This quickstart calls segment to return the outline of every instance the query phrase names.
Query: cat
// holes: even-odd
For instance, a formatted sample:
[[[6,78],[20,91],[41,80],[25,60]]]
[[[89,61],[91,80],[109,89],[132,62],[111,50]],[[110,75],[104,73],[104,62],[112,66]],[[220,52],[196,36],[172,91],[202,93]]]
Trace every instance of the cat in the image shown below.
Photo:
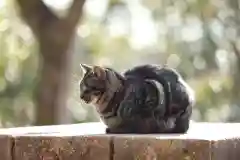
[[[112,134],[123,133],[152,134],[150,133],[183,133],[188,132],[190,120],[192,113],[192,108],[194,104],[194,92],[177,71],[166,66],[162,67],[148,64],[144,65],[136,66],[128,70],[121,74],[111,68],[96,66],[97,65],[91,66],[85,64],[81,64],[81,67],[84,73],[82,80],[80,82],[80,99],[88,104],[91,103],[96,107],[101,119],[107,125],[106,133]]]

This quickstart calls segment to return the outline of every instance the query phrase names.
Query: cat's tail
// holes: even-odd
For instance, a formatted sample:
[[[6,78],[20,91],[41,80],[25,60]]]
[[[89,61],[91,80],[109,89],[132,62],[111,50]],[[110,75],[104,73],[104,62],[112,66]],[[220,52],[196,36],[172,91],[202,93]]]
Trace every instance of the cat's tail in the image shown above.
[[[165,93],[168,93],[166,94],[165,95],[166,103],[167,107],[171,101],[171,96],[170,91],[171,93],[171,89],[169,85],[169,84],[165,78],[164,74],[168,73],[169,75],[169,72],[164,71],[164,69],[160,66],[154,65],[150,65],[146,64],[146,65],[137,66],[132,69],[129,70],[124,73],[124,75],[126,78],[129,77],[134,77],[138,79],[147,80],[155,80],[160,83],[163,87]],[[171,76],[177,80],[177,79],[175,75],[176,74],[172,74],[175,76]]]
[[[192,88],[184,81],[182,77],[175,69],[167,67],[168,66],[153,65],[145,64],[147,65],[143,65],[135,67],[132,69],[125,72],[124,75],[125,77],[132,76],[136,77],[140,79],[146,80],[147,79],[155,80],[159,82],[163,85],[165,92],[169,92],[171,91],[169,86],[168,83],[171,82],[175,83],[179,82],[183,85],[184,85],[189,95],[189,100],[192,102],[196,101],[195,100],[195,94]]]
[[[143,65],[135,67],[132,69],[125,72],[124,75],[125,77],[132,76],[136,77],[139,79],[145,80],[148,79],[155,80],[162,84],[162,85],[164,89],[165,95],[167,105],[172,102],[171,85],[170,83],[175,84],[179,82],[183,85],[185,86],[186,91],[188,95],[189,101],[190,104],[193,105],[195,101],[195,97],[194,92],[185,82],[182,78],[180,74],[175,70],[166,66],[155,65],[151,65],[148,64],[144,65]]]

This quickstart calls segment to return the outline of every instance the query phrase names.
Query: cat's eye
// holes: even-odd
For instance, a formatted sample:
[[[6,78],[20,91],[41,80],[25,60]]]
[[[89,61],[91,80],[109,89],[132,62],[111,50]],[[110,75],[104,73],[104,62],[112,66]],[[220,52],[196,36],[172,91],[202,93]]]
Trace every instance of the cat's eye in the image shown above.
[[[93,77],[98,78],[98,75],[97,74],[93,72]]]
[[[98,96],[102,93],[99,91],[95,91],[94,93],[93,91],[93,95]]]

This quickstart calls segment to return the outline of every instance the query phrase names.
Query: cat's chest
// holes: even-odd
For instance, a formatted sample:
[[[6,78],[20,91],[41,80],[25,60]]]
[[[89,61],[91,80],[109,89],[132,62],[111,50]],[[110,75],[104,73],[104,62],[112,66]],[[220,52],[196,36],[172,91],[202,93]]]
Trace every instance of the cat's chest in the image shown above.
[[[108,126],[110,128],[118,126],[122,123],[122,119],[118,116],[114,116],[110,117],[107,118],[101,115],[100,116],[100,117],[104,124]]]
[[[100,112],[99,112],[101,120],[110,128],[115,127],[121,124],[122,122],[122,118],[118,115],[118,111],[117,113],[119,107],[122,102],[126,91],[125,88],[122,88],[112,96],[112,98],[109,102],[107,106],[104,111]]]

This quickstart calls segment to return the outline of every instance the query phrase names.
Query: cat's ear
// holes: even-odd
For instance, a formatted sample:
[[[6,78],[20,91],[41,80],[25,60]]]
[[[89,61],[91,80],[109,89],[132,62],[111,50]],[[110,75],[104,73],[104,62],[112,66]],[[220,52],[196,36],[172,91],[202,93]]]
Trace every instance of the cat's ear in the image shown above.
[[[88,65],[84,64],[80,64],[80,68],[81,67],[84,74],[90,72],[92,69],[92,67]]]
[[[97,76],[97,77],[101,79],[105,79],[106,77],[106,70],[103,68],[99,66],[93,66],[93,71]]]

